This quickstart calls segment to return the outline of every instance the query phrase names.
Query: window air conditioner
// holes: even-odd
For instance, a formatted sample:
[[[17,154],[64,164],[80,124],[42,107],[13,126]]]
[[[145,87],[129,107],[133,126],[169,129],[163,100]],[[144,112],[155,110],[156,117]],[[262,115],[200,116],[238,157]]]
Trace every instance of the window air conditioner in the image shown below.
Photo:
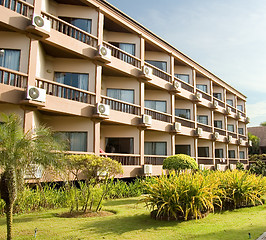
[[[25,169],[24,178],[27,179],[38,179],[42,178],[44,170],[42,166],[37,164],[30,164],[26,170]]]
[[[204,164],[199,164],[199,170],[203,171],[204,169],[205,171],[205,167]]]
[[[218,108],[218,102],[219,101],[215,100],[213,102],[213,108],[216,108],[214,109]]]
[[[217,170],[221,171],[221,164],[217,164],[216,167]]]
[[[220,135],[218,132],[215,132],[213,135],[213,139],[216,140],[218,140]]]
[[[237,112],[236,117],[236,119],[240,119],[241,117],[241,113],[239,112]]]
[[[174,90],[177,92],[181,92],[181,83],[179,81],[175,80],[174,79],[173,84]]]
[[[48,32],[50,32],[51,24],[49,20],[44,18],[41,16],[33,14],[32,23],[33,26],[40,28]]]
[[[201,137],[203,133],[203,129],[198,127],[197,129],[196,127],[195,134],[195,135],[200,137],[200,135]]]
[[[177,122],[174,122],[173,126],[173,130],[176,132],[181,132],[181,123]]]
[[[105,104],[99,103],[97,103],[96,108],[96,113],[100,115],[109,116],[110,112],[110,106]]]
[[[202,101],[202,94],[200,92],[196,92],[196,94],[194,96],[195,100],[198,101]]]
[[[250,139],[248,142],[248,146],[252,147],[250,146],[252,146],[252,141]]]
[[[227,138],[227,142],[230,143],[232,140],[232,136],[230,134]]]
[[[28,86],[27,91],[27,98],[28,100],[32,100],[40,102],[45,102],[46,100],[46,90],[44,89],[38,88],[34,86]]]
[[[230,171],[231,170],[237,169],[236,168],[235,164],[230,164],[229,167]]]
[[[97,51],[97,55],[96,57],[106,63],[110,63],[111,61],[111,50],[103,45],[99,45]]]
[[[243,143],[243,139],[241,138],[239,138],[238,143],[240,145]]]
[[[226,114],[228,115],[232,114],[230,113],[232,112],[230,107],[228,105],[226,108]]]
[[[145,65],[142,67],[142,71],[141,76],[147,80],[152,80],[152,74],[153,76],[152,72],[153,72],[152,68],[149,67]]]
[[[152,165],[150,164],[147,164],[143,165],[144,174],[147,175],[148,175],[152,174]]]
[[[152,117],[149,115],[143,114],[142,117],[142,124],[145,126],[151,126],[152,122]]]

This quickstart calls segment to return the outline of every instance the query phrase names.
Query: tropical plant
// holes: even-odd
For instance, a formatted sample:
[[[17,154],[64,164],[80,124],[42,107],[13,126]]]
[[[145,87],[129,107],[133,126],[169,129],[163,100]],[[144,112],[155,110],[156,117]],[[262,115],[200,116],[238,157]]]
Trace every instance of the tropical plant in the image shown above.
[[[266,176],[266,154],[259,155],[255,154],[256,155],[252,155],[249,160],[250,162],[250,172],[258,175],[259,174],[263,176]]]
[[[7,115],[2,114],[0,119],[4,122],[0,126],[0,167],[2,171],[0,182],[0,192],[1,198],[5,203],[5,209],[7,225],[7,240],[12,239],[12,226],[13,218],[12,218],[14,203],[17,197],[18,190],[22,188],[24,170],[28,168],[32,164],[41,164],[44,168],[53,166],[55,168],[62,168],[63,164],[62,163],[63,154],[57,150],[61,150],[64,144],[60,143],[54,138],[49,128],[41,127],[25,133],[23,131],[21,118],[14,114]]]
[[[194,158],[184,154],[178,154],[166,158],[163,162],[163,169],[172,170],[176,170],[174,171],[178,172],[182,170],[190,169],[194,170],[198,169],[198,167],[197,163]]]
[[[241,170],[244,171],[245,169],[244,168],[244,164],[240,162],[237,162],[236,164],[236,168],[237,170]]]
[[[252,144],[249,148],[249,154],[251,155],[255,154],[259,154],[260,144],[260,138],[250,133],[248,133],[248,138],[252,143]]]

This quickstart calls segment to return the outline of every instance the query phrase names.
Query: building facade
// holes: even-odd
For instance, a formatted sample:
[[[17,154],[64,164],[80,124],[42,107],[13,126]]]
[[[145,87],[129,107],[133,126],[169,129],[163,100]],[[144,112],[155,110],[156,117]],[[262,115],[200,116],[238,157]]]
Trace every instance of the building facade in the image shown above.
[[[143,174],[143,165],[153,165],[147,169],[153,175],[161,174],[163,158],[182,152],[195,158],[201,167],[223,169],[234,166],[239,160],[247,165],[247,134],[246,97],[235,89],[141,25],[104,0],[0,0],[0,112],[15,112],[23,118],[25,131],[41,124],[51,127],[55,131],[64,134],[70,144],[70,151],[75,154],[90,153],[107,156],[117,160],[123,164],[124,172],[123,177],[132,177]]]

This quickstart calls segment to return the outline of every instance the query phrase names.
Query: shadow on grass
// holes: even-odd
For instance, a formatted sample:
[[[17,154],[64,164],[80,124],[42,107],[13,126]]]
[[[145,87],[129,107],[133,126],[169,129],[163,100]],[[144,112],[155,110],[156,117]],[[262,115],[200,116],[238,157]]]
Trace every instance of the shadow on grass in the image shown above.
[[[104,207],[109,206],[117,206],[124,205],[135,204],[139,203],[139,199],[117,199],[119,200],[115,199],[117,200],[109,200],[108,202],[104,203]]]

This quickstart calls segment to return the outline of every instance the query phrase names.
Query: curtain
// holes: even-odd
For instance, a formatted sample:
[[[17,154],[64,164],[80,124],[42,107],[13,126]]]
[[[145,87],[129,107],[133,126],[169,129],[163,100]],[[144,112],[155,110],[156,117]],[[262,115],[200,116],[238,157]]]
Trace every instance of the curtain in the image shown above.
[[[145,107],[156,110],[162,112],[166,112],[166,101],[162,101],[150,100],[145,100]]]
[[[189,75],[185,74],[174,74],[175,76],[176,77],[187,83],[189,83]]]
[[[203,116],[199,115],[201,116],[197,116],[197,120],[198,122],[203,124],[208,125],[208,116]]]
[[[135,55],[135,44],[123,43],[119,43],[119,48],[124,51],[132,55]]]
[[[144,145],[144,154],[147,155],[154,155],[153,152],[153,147],[152,149],[153,145],[152,142],[145,142]]]
[[[87,150],[87,133],[77,132],[73,132],[69,133],[70,146],[70,150],[73,151],[77,151],[86,152]]]
[[[201,90],[202,91],[207,93],[207,85],[200,84],[196,84],[197,89]]]
[[[166,143],[164,142],[157,142],[153,145],[155,145],[155,155],[166,155]]]
[[[167,72],[167,62],[161,61],[146,60],[146,62],[147,62],[156,67],[166,72]]]
[[[134,104],[134,90],[130,90],[116,89],[107,89],[107,96],[113,98],[130,103]]]

